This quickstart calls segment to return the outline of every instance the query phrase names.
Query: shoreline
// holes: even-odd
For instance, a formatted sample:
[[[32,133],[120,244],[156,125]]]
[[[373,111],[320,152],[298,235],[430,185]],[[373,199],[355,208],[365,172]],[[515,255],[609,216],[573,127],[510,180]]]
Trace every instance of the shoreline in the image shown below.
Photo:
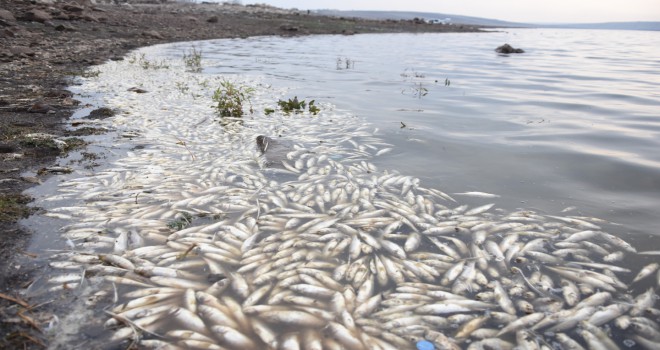
[[[84,143],[75,141],[77,137],[95,134],[96,130],[69,130],[66,120],[82,107],[68,89],[75,77],[86,74],[85,69],[110,59],[119,60],[132,49],[156,44],[187,41],[272,35],[289,36],[328,34],[443,32],[478,32],[478,27],[433,25],[409,21],[383,21],[327,17],[266,6],[219,5],[211,4],[115,5],[94,5],[85,0],[52,3],[0,0],[0,68],[3,72],[0,82],[0,155],[2,159],[0,167],[0,252],[6,261],[0,270],[0,294],[20,299],[20,291],[30,284],[40,267],[29,264],[32,254],[26,251],[31,234],[17,222],[35,211],[28,206],[31,199],[21,193],[46,179],[48,175],[38,170],[56,164],[57,159],[76,149],[84,149]],[[2,340],[0,347],[14,347],[41,348],[47,338],[37,330],[38,324],[33,324],[19,316],[20,303],[3,297],[0,302]],[[60,149],[57,144],[25,136],[33,133],[47,133],[67,140],[68,146]]]

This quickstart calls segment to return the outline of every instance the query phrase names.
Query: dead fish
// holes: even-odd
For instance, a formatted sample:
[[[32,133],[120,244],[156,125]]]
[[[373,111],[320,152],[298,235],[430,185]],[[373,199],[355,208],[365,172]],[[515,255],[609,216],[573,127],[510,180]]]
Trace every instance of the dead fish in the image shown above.
[[[498,198],[501,196],[499,195],[484,192],[472,191],[471,192],[453,193],[454,195],[458,195],[471,197],[480,198]]]
[[[632,284],[633,283],[635,283],[649,276],[655,272],[660,268],[660,264],[658,263],[652,263],[643,267],[633,280]]]

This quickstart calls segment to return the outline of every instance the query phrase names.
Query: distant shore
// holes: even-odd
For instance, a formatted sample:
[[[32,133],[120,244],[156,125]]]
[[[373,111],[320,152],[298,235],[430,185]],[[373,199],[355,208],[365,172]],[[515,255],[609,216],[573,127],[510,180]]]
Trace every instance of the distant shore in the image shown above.
[[[4,262],[0,268],[0,293],[16,298],[39,271],[29,263],[34,255],[27,251],[30,235],[16,221],[33,213],[28,206],[30,199],[21,192],[44,180],[46,175],[24,176],[56,163],[57,157],[64,156],[70,149],[59,149],[51,142],[36,142],[25,135],[37,133],[47,133],[62,137],[86,136],[84,132],[68,130],[66,121],[79,106],[73,95],[66,90],[73,77],[84,75],[85,69],[110,59],[120,60],[129,50],[158,43],[267,35],[295,36],[314,34],[338,34],[416,32],[474,32],[480,29],[474,26],[427,24],[420,20],[386,21],[322,16],[267,6],[252,6],[209,4],[172,4],[94,5],[87,0],[53,1],[0,0],[0,157],[0,254]],[[0,348],[40,348],[47,340],[27,321],[17,314],[20,308],[15,301],[0,297]]]

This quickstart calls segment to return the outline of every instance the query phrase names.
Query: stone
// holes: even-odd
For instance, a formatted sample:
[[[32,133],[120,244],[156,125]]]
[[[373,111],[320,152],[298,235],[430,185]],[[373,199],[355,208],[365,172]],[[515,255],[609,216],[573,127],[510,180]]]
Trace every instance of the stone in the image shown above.
[[[142,33],[142,35],[150,38],[159,39],[164,39],[164,38],[161,34],[154,30],[149,30],[151,31],[146,31]]]
[[[519,53],[524,53],[524,50],[523,50],[519,48],[514,48],[510,45],[509,44],[505,44],[495,49],[496,52],[504,54]]]
[[[89,115],[84,118],[87,119],[104,119],[109,118],[115,115],[115,111],[109,108],[105,107],[101,107],[91,111]]]
[[[265,160],[265,166],[268,167],[283,168],[282,161],[287,159],[285,155],[293,149],[293,145],[289,142],[280,139],[276,139],[263,135],[256,136],[256,144],[257,148],[261,153]]]
[[[16,37],[17,33],[16,31],[10,29],[6,29],[2,31],[2,35],[6,37]]]
[[[55,30],[60,31],[76,32],[76,28],[68,24],[60,24],[55,27]]]
[[[299,28],[296,26],[285,24],[283,24],[279,27],[281,31],[282,30],[291,32],[295,32],[299,31]]]
[[[0,20],[4,22],[5,23],[14,23],[16,20],[12,12],[9,11],[4,9],[0,9]]]
[[[90,14],[86,13],[85,13],[81,15],[81,19],[90,22],[99,22],[99,19],[98,19]]]
[[[71,106],[75,106],[80,104],[80,101],[73,99],[69,97],[65,97],[61,102],[62,106],[67,106],[67,107]]]
[[[42,10],[36,9],[32,9],[25,13],[24,18],[25,20],[30,21],[42,23],[44,23],[51,20],[51,18],[50,14]]]
[[[10,50],[11,54],[15,56],[34,56],[35,52],[30,48],[25,46],[14,46],[10,48]]]
[[[208,24],[209,23],[218,23],[219,21],[219,17],[217,16],[213,16],[207,19]]]
[[[71,12],[83,12],[85,8],[78,4],[73,3],[69,4],[65,4],[62,8],[66,11]]]
[[[72,19],[71,16],[68,15],[64,13],[60,13],[60,14],[54,16],[54,19],[67,21]]]
[[[40,101],[38,101],[29,107],[27,111],[30,113],[47,113],[51,110],[51,106],[44,102]]]

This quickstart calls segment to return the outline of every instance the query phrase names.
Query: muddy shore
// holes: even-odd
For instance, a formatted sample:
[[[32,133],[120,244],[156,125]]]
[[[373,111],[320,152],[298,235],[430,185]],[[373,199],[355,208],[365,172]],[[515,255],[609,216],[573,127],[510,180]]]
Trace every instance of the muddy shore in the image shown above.
[[[207,4],[155,4],[109,5],[93,4],[87,0],[49,1],[0,0],[0,254],[3,262],[0,266],[0,348],[41,348],[49,342],[41,330],[42,326],[30,301],[21,299],[21,291],[31,283],[39,268],[29,260],[37,256],[27,250],[31,234],[17,223],[37,210],[29,207],[30,198],[22,192],[49,177],[47,167],[57,166],[58,158],[70,151],[86,146],[78,137],[95,133],[99,130],[73,129],[67,120],[80,104],[67,89],[75,77],[87,74],[85,69],[108,60],[120,60],[129,50],[148,45],[170,42],[269,35],[351,34],[364,33],[478,31],[476,27],[453,25],[432,25],[417,21],[380,21],[316,16],[312,13],[278,9],[274,7]],[[66,146],[35,137],[35,133],[48,133],[66,141]]]

